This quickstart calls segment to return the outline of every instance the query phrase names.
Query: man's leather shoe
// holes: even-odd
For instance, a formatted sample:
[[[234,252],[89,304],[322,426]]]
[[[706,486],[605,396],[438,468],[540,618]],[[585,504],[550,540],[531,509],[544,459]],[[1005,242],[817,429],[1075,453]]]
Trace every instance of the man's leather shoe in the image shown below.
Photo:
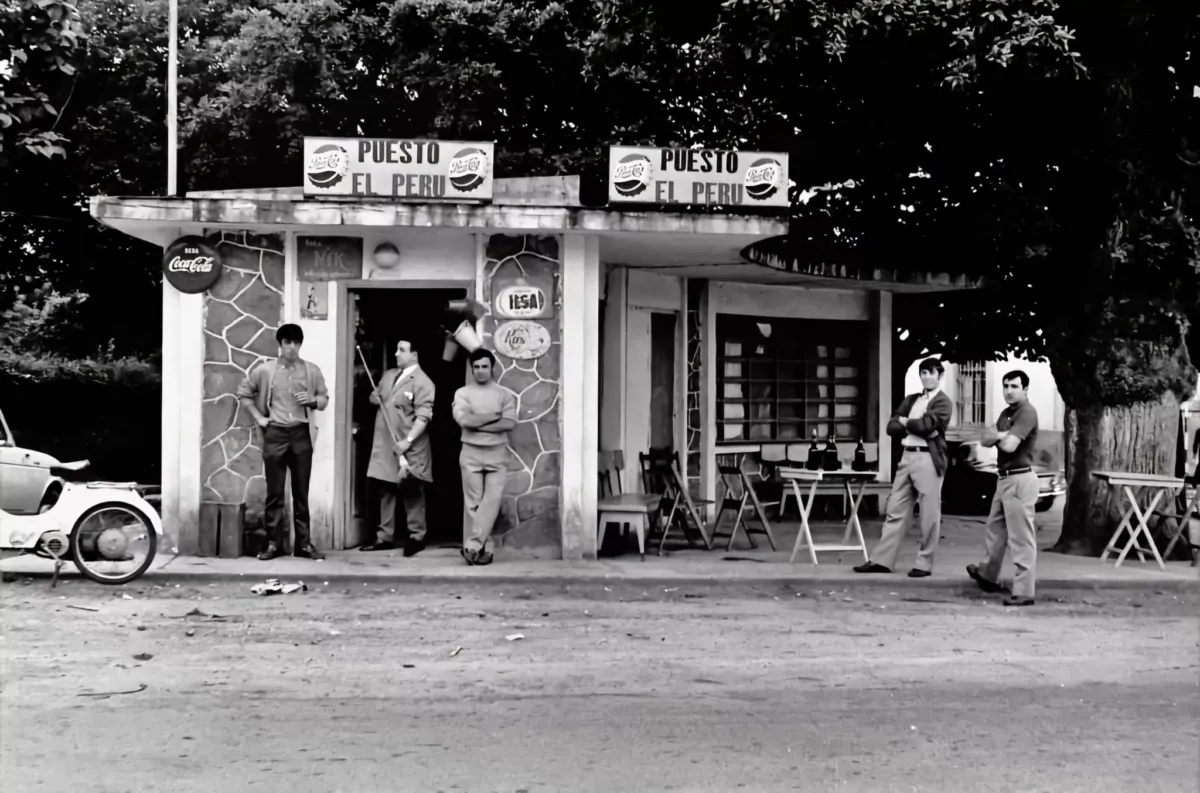
[[[313,560],[322,560],[326,558],[322,553],[316,550],[310,543],[295,550],[294,556],[301,558],[307,558]]]
[[[1034,598],[1030,597],[1026,597],[1012,596],[1010,595],[1003,600],[1003,605],[1007,607],[1016,607],[1031,606],[1035,604]]]
[[[403,549],[403,557],[411,557],[425,549],[425,542],[421,540],[416,540],[409,538],[406,542]]]
[[[977,584],[982,591],[990,594],[1008,591],[1008,588],[996,582],[991,581],[984,577],[980,571],[978,565],[972,564],[966,567],[967,573]]]
[[[390,542],[382,541],[371,544],[364,545],[359,548],[360,551],[367,552],[391,550],[395,548],[394,544]]]
[[[258,560],[267,561],[272,560],[283,555],[282,552],[275,543],[270,543],[265,551],[257,555]]]
[[[931,571],[922,570],[914,568],[907,573],[908,577],[913,578],[922,578],[931,576]]]
[[[854,572],[858,573],[873,574],[887,574],[892,572],[890,568],[873,562],[868,562],[853,568]]]

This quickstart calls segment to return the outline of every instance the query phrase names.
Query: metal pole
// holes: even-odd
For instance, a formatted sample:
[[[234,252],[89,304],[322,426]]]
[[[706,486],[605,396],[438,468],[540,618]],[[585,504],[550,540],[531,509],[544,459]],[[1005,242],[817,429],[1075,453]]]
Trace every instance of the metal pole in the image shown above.
[[[167,85],[167,197],[177,196],[177,170],[178,126],[177,112],[178,100],[177,94],[178,28],[178,0],[169,0],[169,45]]]

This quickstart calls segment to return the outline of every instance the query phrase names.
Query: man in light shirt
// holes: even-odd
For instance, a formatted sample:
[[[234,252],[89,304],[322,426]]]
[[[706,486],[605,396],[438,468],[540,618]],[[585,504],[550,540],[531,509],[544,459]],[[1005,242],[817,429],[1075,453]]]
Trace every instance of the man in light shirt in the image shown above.
[[[868,562],[853,569],[859,573],[890,573],[895,566],[900,544],[907,526],[912,521],[914,504],[919,504],[922,538],[914,566],[908,577],[921,578],[931,575],[934,556],[940,534],[941,490],[948,462],[945,433],[953,411],[952,401],[941,391],[941,379],[945,368],[937,358],[928,358],[921,362],[918,369],[923,391],[906,396],[887,424],[887,435],[902,438],[903,452],[897,468],[881,536]]]

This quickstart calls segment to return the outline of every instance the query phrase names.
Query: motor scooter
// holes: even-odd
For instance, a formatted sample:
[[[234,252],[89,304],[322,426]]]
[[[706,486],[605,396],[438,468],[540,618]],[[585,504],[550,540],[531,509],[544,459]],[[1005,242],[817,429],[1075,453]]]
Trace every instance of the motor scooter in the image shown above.
[[[124,584],[141,577],[153,562],[163,530],[160,515],[143,497],[136,483],[88,481],[89,461],[80,461],[52,466],[49,473],[63,481],[62,493],[50,508],[33,515],[15,514],[0,510],[0,559],[27,553],[55,561],[55,577],[66,559],[70,560],[86,578],[104,584]]]

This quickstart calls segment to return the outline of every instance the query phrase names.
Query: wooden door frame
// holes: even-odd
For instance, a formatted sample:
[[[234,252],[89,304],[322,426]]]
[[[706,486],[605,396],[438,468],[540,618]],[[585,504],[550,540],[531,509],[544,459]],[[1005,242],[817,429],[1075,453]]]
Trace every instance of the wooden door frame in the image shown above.
[[[354,339],[354,328],[349,327],[350,292],[374,290],[429,290],[464,289],[468,299],[476,299],[476,281],[471,279],[420,280],[382,279],[353,279],[333,282],[336,288],[335,301],[338,320],[336,331],[335,374],[336,402],[334,436],[334,469],[335,473],[332,539],[335,550],[347,548],[348,531],[353,519],[352,487],[353,465],[352,425],[353,411],[353,368],[355,353],[349,348]]]
[[[687,413],[686,409],[688,365],[686,352],[687,338],[687,315],[685,310],[629,305],[628,312],[642,311],[648,314],[663,314],[675,317],[674,347],[674,385],[672,403],[672,432],[673,444],[680,456],[681,463],[686,469],[687,451]],[[637,459],[627,450],[627,470],[637,470]],[[650,356],[653,355],[651,319],[650,333],[648,339],[650,346]],[[686,279],[680,279],[684,282],[683,293],[686,300]],[[626,332],[629,326],[626,320]],[[635,458],[629,463],[631,457]]]

